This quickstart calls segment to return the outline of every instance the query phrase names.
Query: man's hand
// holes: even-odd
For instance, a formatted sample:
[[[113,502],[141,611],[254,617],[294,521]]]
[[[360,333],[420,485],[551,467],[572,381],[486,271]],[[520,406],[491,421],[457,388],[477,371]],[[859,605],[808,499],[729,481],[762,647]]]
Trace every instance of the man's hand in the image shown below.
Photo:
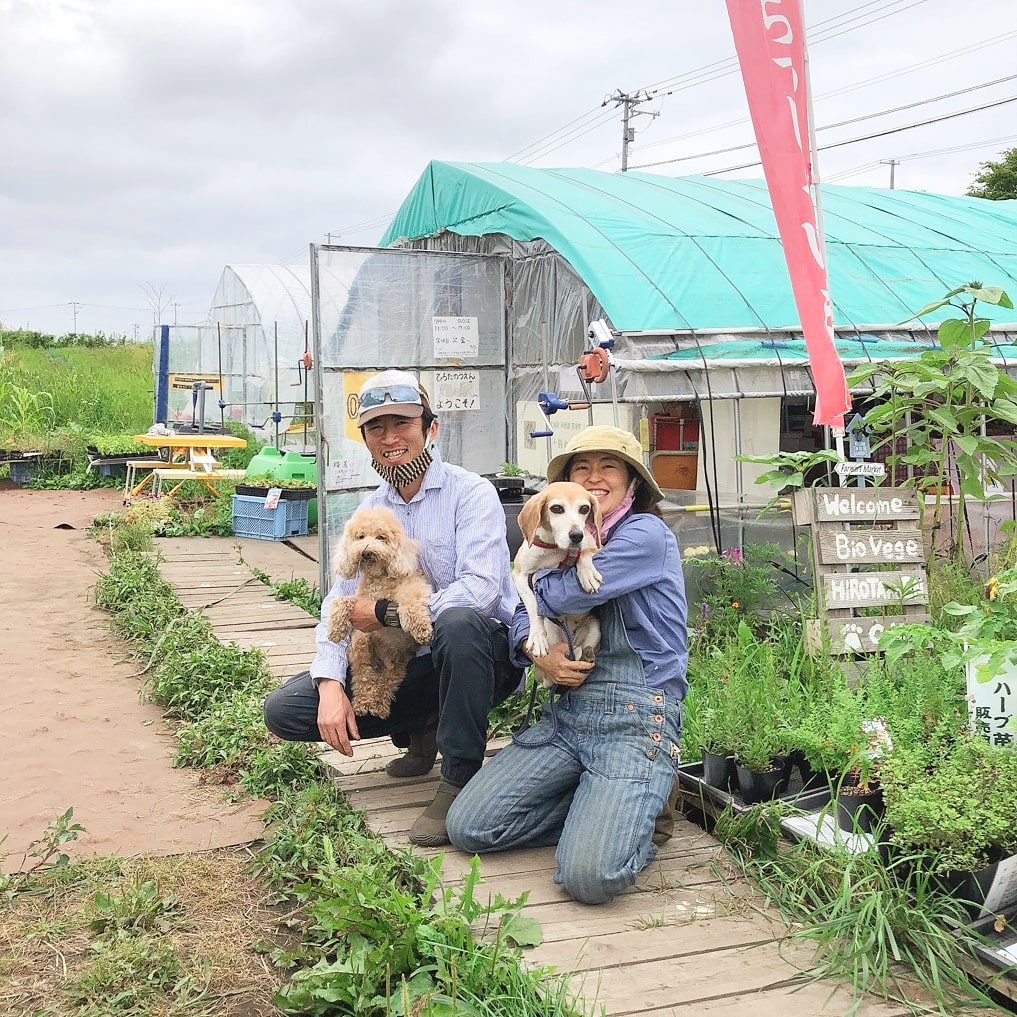
[[[336,680],[323,678],[318,683],[319,703],[317,715],[317,725],[321,739],[334,749],[347,756],[353,756],[353,751],[350,743],[360,738],[354,710],[342,683]]]
[[[536,666],[550,676],[555,684],[571,688],[575,688],[583,684],[594,666],[593,662],[582,660],[572,660],[568,658],[569,648],[568,643],[559,643],[551,646],[545,656],[536,656],[531,658]]]
[[[381,629],[383,625],[377,620],[376,607],[377,601],[373,598],[359,595],[354,598],[354,603],[350,615],[350,622],[356,630],[367,633]]]

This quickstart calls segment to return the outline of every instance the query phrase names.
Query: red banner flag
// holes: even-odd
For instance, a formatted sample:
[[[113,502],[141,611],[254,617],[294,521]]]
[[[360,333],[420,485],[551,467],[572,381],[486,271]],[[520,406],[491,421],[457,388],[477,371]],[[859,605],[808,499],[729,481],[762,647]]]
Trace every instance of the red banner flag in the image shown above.
[[[799,0],[726,0],[749,108],[779,235],[783,246],[794,297],[812,369],[817,395],[813,422],[840,427],[850,402],[843,366],[836,351],[824,246],[811,187],[813,180],[809,141],[808,104],[804,27]]]

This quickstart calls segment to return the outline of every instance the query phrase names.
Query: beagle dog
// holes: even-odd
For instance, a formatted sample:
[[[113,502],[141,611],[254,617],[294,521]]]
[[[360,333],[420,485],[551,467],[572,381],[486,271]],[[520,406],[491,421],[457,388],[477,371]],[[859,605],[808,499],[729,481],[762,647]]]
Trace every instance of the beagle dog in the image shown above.
[[[524,539],[514,559],[513,579],[529,618],[530,632],[526,645],[527,652],[533,656],[544,656],[553,643],[569,641],[573,649],[573,659],[592,660],[600,642],[600,623],[593,613],[563,616],[554,620],[539,616],[536,597],[530,585],[532,575],[541,569],[575,567],[580,584],[587,593],[595,593],[600,587],[603,578],[592,562],[593,555],[602,545],[601,529],[602,515],[598,499],[579,484],[568,482],[555,482],[548,485],[524,504],[518,515],[518,524]],[[553,682],[545,675],[543,681],[548,688]],[[567,626],[568,634],[562,631],[561,625]]]

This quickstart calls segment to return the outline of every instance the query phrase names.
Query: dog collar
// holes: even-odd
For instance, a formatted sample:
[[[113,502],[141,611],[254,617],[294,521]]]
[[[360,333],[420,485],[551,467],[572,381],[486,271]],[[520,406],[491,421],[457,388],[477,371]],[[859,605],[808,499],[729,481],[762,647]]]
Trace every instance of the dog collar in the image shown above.
[[[567,550],[559,564],[559,568],[568,568],[574,566],[578,561],[581,555],[581,549]],[[544,542],[535,536],[530,545],[543,549],[558,550],[558,545]]]

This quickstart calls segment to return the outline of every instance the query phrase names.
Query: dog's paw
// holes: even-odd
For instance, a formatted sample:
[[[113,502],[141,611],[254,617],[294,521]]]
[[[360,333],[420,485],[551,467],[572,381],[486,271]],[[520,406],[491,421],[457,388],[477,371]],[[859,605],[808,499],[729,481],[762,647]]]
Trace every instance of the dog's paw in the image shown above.
[[[541,631],[531,631],[530,635],[526,642],[526,652],[532,657],[542,657],[547,655],[549,648],[549,644],[545,634]]]
[[[400,608],[400,626],[418,644],[425,645],[430,643],[433,632],[432,623],[426,608],[420,611],[411,611]]]
[[[580,584],[586,593],[596,593],[599,589],[603,580],[602,576],[593,564],[591,560],[583,557],[577,565],[577,574]]]
[[[354,598],[349,597],[335,599],[330,606],[327,627],[328,638],[335,643],[344,639],[351,631],[350,616],[353,608]]]

